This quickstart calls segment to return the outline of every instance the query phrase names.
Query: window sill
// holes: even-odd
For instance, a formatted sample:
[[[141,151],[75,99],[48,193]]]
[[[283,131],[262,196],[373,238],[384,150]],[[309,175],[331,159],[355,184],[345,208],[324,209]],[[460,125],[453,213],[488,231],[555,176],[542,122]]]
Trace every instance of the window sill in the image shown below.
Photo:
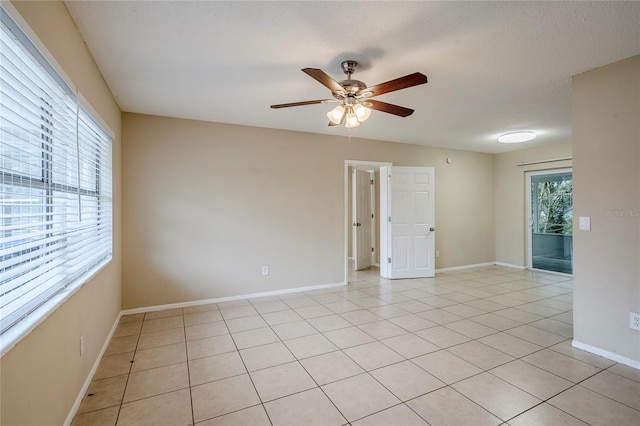
[[[71,283],[64,289],[39,307],[33,312],[5,332],[0,338],[0,359],[2,358],[23,339],[29,335],[32,331],[42,323],[62,305],[105,268],[112,260],[112,256],[103,261],[94,268],[87,272]]]

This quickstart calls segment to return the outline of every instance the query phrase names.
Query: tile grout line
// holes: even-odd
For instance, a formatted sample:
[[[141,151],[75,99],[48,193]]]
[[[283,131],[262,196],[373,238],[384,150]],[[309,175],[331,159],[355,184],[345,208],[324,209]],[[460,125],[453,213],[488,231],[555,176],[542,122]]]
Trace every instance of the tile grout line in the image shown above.
[[[273,426],[273,422],[270,417],[268,411],[267,411],[261,396],[260,395],[253,379],[246,365],[244,358],[243,358],[236,342],[224,316],[221,311],[221,314],[222,317],[228,332],[236,349],[236,354],[237,352],[238,356],[242,362],[247,375],[249,378],[252,384],[254,390],[257,396],[261,406],[267,417],[267,418],[272,426]],[[257,312],[258,312],[253,305],[252,306],[249,300],[249,305]],[[246,407],[241,409],[246,409],[250,407]],[[264,317],[263,319],[261,315],[261,318],[264,322]],[[220,415],[225,415],[230,413]]]
[[[264,318],[263,314],[256,310],[262,319],[268,326],[271,331],[278,337],[279,341],[287,350],[298,364],[313,381],[317,387],[347,422],[348,425],[350,422],[346,417],[339,409],[335,404],[318,383],[314,377],[313,377],[302,363],[298,357],[294,354],[284,341],[273,328],[274,325],[281,325],[277,324],[272,325]],[[280,397],[270,401],[269,402],[284,398],[307,391],[312,389],[308,389],[301,391]],[[309,323],[307,319],[306,319],[301,316],[296,312],[302,319],[306,323],[307,323],[319,333],[317,334],[323,334],[316,327]],[[265,407],[263,402],[264,409],[271,422],[269,414]],[[290,306],[286,302],[282,300],[285,305]],[[288,363],[284,363],[282,364],[276,364],[279,365],[284,365]],[[294,313],[296,311],[289,307]],[[266,367],[263,369],[271,368],[273,367]],[[253,370],[256,371],[261,371],[259,370]],[[255,305],[254,308],[255,310]],[[305,336],[300,336],[303,337]],[[291,340],[293,339],[288,339]],[[336,351],[331,351],[334,352]],[[307,357],[310,358],[312,357]],[[305,359],[307,358],[302,358]],[[272,423],[273,426],[273,422]]]
[[[195,415],[193,405],[193,398],[191,380],[189,356],[188,347],[186,337],[186,324],[184,316],[184,308],[181,309],[182,315],[183,329],[184,338],[185,354],[187,369],[187,375],[189,394],[190,407],[191,411],[191,416],[192,424],[196,425],[195,424]]]
[[[590,363],[560,352],[557,350],[552,349],[552,347],[558,345],[567,341],[571,339],[571,337],[561,336],[552,331],[547,330],[543,328],[537,327],[534,325],[529,325],[532,323],[548,319],[553,319],[553,320],[561,322],[570,326],[571,324],[566,323],[563,321],[555,319],[553,317],[565,314],[570,311],[562,311],[559,313],[548,315],[541,315],[519,309],[517,307],[529,304],[537,303],[544,300],[551,300],[561,296],[568,295],[572,291],[568,291],[564,293],[558,293],[555,295],[541,298],[534,301],[524,301],[521,304],[512,306],[505,306],[504,308],[495,310],[487,310],[482,308],[478,308],[472,305],[467,305],[467,303],[473,302],[477,300],[482,300],[497,296],[503,295],[507,298],[509,294],[523,292],[533,289],[540,289],[544,290],[544,287],[549,286],[556,286],[559,284],[570,280],[560,281],[548,283],[542,283],[536,282],[537,286],[529,288],[518,290],[514,290],[506,293],[494,294],[490,296],[483,296],[479,297],[472,294],[462,292],[458,289],[451,289],[451,292],[458,292],[462,294],[470,294],[468,295],[475,298],[470,300],[464,301],[456,301],[452,299],[448,299],[455,303],[447,306],[454,306],[459,305],[466,306],[484,311],[484,313],[479,314],[466,317],[463,317],[459,320],[449,322],[441,323],[435,323],[435,325],[431,327],[426,327],[426,328],[413,331],[408,330],[405,328],[396,324],[391,321],[394,317],[388,318],[384,317],[380,317],[379,319],[369,322],[362,323],[357,325],[348,320],[341,315],[350,312],[361,311],[359,310],[370,312],[369,310],[377,307],[386,306],[391,306],[401,310],[401,308],[393,305],[397,305],[408,302],[415,301],[420,303],[424,303],[428,306],[432,308],[425,311],[413,312],[407,312],[405,316],[414,315],[421,316],[417,314],[430,311],[428,310],[442,309],[424,302],[422,302],[418,299],[414,297],[405,296],[403,297],[408,297],[409,300],[405,301],[401,301],[393,303],[390,303],[383,305],[374,306],[369,308],[364,308],[353,301],[361,298],[368,297],[376,298],[380,300],[384,300],[377,296],[368,294],[368,296],[362,296],[349,298],[344,295],[344,289],[342,289],[331,291],[326,291],[310,294],[306,294],[300,297],[307,297],[313,300],[317,304],[313,306],[321,306],[331,311],[331,314],[324,315],[317,317],[312,318],[308,318],[302,317],[302,321],[308,324],[320,335],[326,338],[325,333],[332,331],[340,330],[352,327],[364,333],[374,339],[374,342],[382,343],[392,351],[397,352],[392,348],[389,347],[381,341],[386,339],[379,339],[375,337],[375,336],[360,328],[360,326],[376,322],[388,322],[397,326],[407,332],[400,335],[406,335],[411,334],[432,344],[434,343],[416,334],[417,332],[431,328],[439,327],[443,327],[448,330],[457,333],[457,331],[449,328],[446,325],[452,322],[460,321],[465,320],[473,321],[475,323],[489,328],[493,328],[477,321],[472,319],[484,315],[492,314],[502,316],[495,313],[509,309],[517,309],[525,313],[536,315],[540,316],[542,318],[535,320],[531,321],[512,327],[502,330],[497,330],[493,333],[475,338],[470,338],[469,342],[475,342],[485,345],[487,345],[479,340],[482,338],[499,334],[504,333],[514,338],[515,339],[519,339],[529,343],[538,344],[529,341],[525,339],[521,339],[520,337],[509,334],[507,331],[520,327],[524,325],[528,325],[544,332],[553,334],[563,338],[565,340],[549,345],[542,346],[539,350],[516,357],[490,345],[487,346],[494,350],[504,353],[510,357],[513,357],[513,359],[504,363],[500,364],[488,369],[481,368],[481,372],[460,380],[456,382],[449,384],[445,383],[445,385],[433,390],[420,395],[412,399],[415,399],[435,391],[448,387],[455,391],[455,389],[451,386],[456,383],[481,374],[485,372],[489,372],[493,377],[497,377],[490,371],[501,366],[507,364],[516,360],[520,360],[536,368],[540,368],[524,360],[523,358],[536,353],[541,352],[547,349],[556,353],[557,354],[564,356],[572,360],[584,363],[599,370],[588,377],[587,377],[576,383],[574,383],[568,388],[543,400],[539,403],[506,421],[503,422],[506,423],[516,417],[521,415],[526,412],[544,403],[570,389],[599,374],[603,371],[607,370],[618,364],[616,363],[604,368],[596,366]],[[342,414],[335,404],[328,396],[321,387],[316,380],[308,371],[300,361],[302,359],[306,359],[314,357],[323,355],[327,353],[338,352],[338,351],[345,355],[361,368],[363,367],[356,361],[343,351],[352,347],[362,346],[369,343],[365,343],[361,345],[355,345],[348,348],[342,348],[338,346],[336,350],[328,352],[321,354],[314,355],[310,357],[298,359],[295,355],[293,355],[283,339],[278,335],[273,328],[274,326],[278,325],[287,324],[293,321],[288,321],[283,323],[277,324],[271,324],[267,321],[265,319],[263,315],[270,313],[281,312],[281,311],[290,310],[297,313],[295,309],[290,306],[285,300],[278,297],[279,301],[288,307],[288,309],[284,309],[279,311],[275,311],[263,313],[257,310],[255,306],[260,304],[258,303],[252,303],[250,299],[246,299],[249,306],[252,306],[256,313],[266,324],[266,328],[268,327],[270,331],[276,335],[279,340],[276,342],[283,344],[284,346],[293,357],[294,359],[304,370],[314,382],[318,388],[320,388],[323,393],[331,402],[338,411]],[[345,320],[352,325],[349,326],[341,327],[335,329],[324,331],[322,331],[308,321],[312,319],[324,317],[334,315]],[[364,373],[359,373],[358,375],[365,373],[371,377],[385,389],[397,398],[394,393],[389,390],[385,385],[377,380],[370,372],[373,371],[403,362],[408,361],[420,368],[424,371],[425,370],[414,362],[417,357],[425,355],[424,354],[409,358],[405,357],[400,354],[403,359],[402,361],[394,362],[394,363],[382,366],[370,371],[363,369]],[[359,288],[353,291],[359,291],[362,289],[379,287],[380,288],[384,288],[391,291],[389,294],[398,293],[405,293],[414,290],[418,290],[418,287],[406,287],[402,284],[406,283],[400,283],[397,290],[390,289],[383,284],[379,284],[371,283],[373,285]],[[349,310],[342,312],[337,312],[327,307],[327,305],[334,303],[342,303],[342,301],[352,303],[359,306],[360,309]],[[257,394],[257,389],[249,371],[248,370],[245,362],[241,355],[236,342],[231,332],[227,323],[227,321],[223,316],[222,321],[225,321],[225,326],[229,335],[234,343],[235,348],[235,352],[239,355],[243,363],[245,370],[249,376],[252,382],[254,389]],[[320,302],[315,298],[325,295],[334,294],[344,300],[336,301]],[[455,357],[459,358],[458,356],[448,351],[449,348],[457,346],[462,345],[468,342],[464,342],[459,344],[445,347],[440,346],[436,344],[434,345],[439,348],[435,351],[427,352],[427,354],[430,353],[442,351],[445,351]],[[473,290],[477,289],[482,292],[482,288],[485,288],[497,286],[511,282],[519,281],[523,279],[515,279],[515,278],[511,281],[493,284],[488,284],[478,287],[474,287]],[[134,360],[132,360],[127,375],[127,381],[125,385],[125,389],[118,412],[118,416],[120,415],[120,411],[122,407],[123,403],[124,395],[131,374],[132,366]],[[362,418],[371,416],[377,413],[385,410],[399,405],[403,405],[408,406],[407,402],[412,400],[403,401],[399,398],[397,399],[401,402],[385,409],[367,415]],[[138,345],[141,337],[142,331],[142,327],[144,324],[144,318],[143,323],[139,332],[137,336],[136,347],[134,351],[134,358],[137,353],[138,349]],[[615,399],[602,394],[594,390],[594,392],[608,399],[619,403],[628,407],[629,406]],[[444,286],[445,289],[448,284],[456,285],[465,281],[474,281],[471,279],[462,279],[462,280],[451,282]],[[186,325],[184,321],[184,311],[183,314],[183,331],[185,334],[185,351],[187,346],[186,337]],[[189,360],[187,355],[187,368],[189,383],[190,393],[191,391],[191,385],[189,369]],[[498,377],[499,380],[502,380],[511,385],[516,387],[529,394],[530,393],[523,389],[518,386],[513,384]],[[274,399],[275,400],[283,398],[299,393],[309,390],[309,389],[297,392]],[[195,418],[193,408],[193,402],[191,399],[192,419],[195,423]],[[541,368],[541,370],[558,377],[562,377],[554,373]],[[261,402],[261,404],[271,423],[271,420],[264,406],[264,402]],[[438,294],[428,293],[437,296],[445,298],[446,293],[442,295]],[[476,405],[482,407],[485,411],[490,412],[478,404],[467,398]],[[267,345],[272,343],[266,343],[263,345],[253,346],[250,348],[257,347]],[[327,383],[328,384],[337,382],[341,380],[345,380],[347,378],[342,378],[344,379],[339,379],[333,382]],[[550,309],[556,309],[544,305],[540,306]],[[251,329],[243,330],[239,331],[239,332],[252,330],[256,328],[249,328]],[[366,279],[355,282],[370,282],[366,280]],[[253,315],[243,316],[239,317],[237,319],[247,317]],[[620,377],[624,377],[615,373],[611,373]],[[263,369],[270,368],[274,366],[264,367]],[[639,411],[633,407],[629,407],[637,411]],[[433,376],[433,375],[427,371],[425,372]],[[566,302],[559,300],[559,302],[566,303]],[[349,376],[349,377],[353,377],[357,376],[357,375]],[[531,296],[538,297],[540,296],[532,295]],[[492,302],[494,303],[501,304],[498,302]],[[377,316],[379,316],[372,312],[371,313]],[[212,323],[219,322],[217,321],[213,321]],[[398,337],[396,336],[392,336],[388,338],[394,337]],[[432,284],[436,286],[438,284]],[[270,303],[269,301],[264,303]],[[164,331],[163,329],[158,331]],[[165,344],[160,346],[166,346]],[[260,400],[262,400],[258,394]],[[464,360],[468,363],[469,361]],[[279,365],[284,365],[282,364],[276,364]],[[329,297],[325,299],[330,299]],[[447,311],[443,309],[446,313]],[[502,318],[507,318],[506,316]],[[261,326],[257,328],[262,328]],[[299,337],[304,337],[303,335]],[[468,335],[464,337],[469,337]],[[198,338],[194,340],[199,340]],[[291,340],[290,338],[286,340]],[[232,350],[228,352],[233,352]],[[248,406],[244,408],[249,408]],[[412,410],[414,413],[416,411]],[[296,309],[303,308],[301,307]],[[262,370],[258,369],[257,371]],[[145,318],[146,320],[146,313]],[[564,412],[563,410],[560,411]],[[345,418],[343,414],[344,419]]]
[[[347,424],[351,424],[352,422],[351,420],[347,419],[346,415],[340,410],[332,399],[326,393],[322,386],[317,381],[309,372],[300,359],[309,359],[315,357],[320,356],[331,353],[338,352],[342,353],[350,359],[349,355],[344,352],[343,349],[336,345],[329,339],[330,342],[336,346],[337,350],[315,355],[305,358],[299,358],[294,354],[291,351],[286,344],[284,340],[282,340],[278,334],[272,329],[273,325],[271,324],[262,317],[262,314],[258,313],[266,323],[267,323],[269,327],[279,339],[280,343],[284,345],[294,358],[295,360],[312,380],[316,385],[316,386],[330,402],[345,420],[347,420]],[[373,379],[377,381],[373,376],[369,374],[369,372],[357,363],[357,361],[352,359],[353,362],[361,368],[362,368],[363,372],[356,375],[351,376],[347,377],[348,378],[355,377],[362,374],[368,374]],[[309,319],[315,319],[311,318],[308,319],[303,317],[303,320],[311,325],[311,327],[315,329],[318,333],[327,339],[328,337],[324,336],[324,332],[320,331],[317,327],[310,323],[309,323]],[[275,400],[284,398],[310,390],[311,389],[308,389],[300,391],[287,395],[274,399]],[[351,326],[332,330],[327,330],[326,332],[349,328],[352,327],[358,327],[351,323]],[[326,316],[336,315],[342,318],[342,316],[329,308],[326,308],[333,312],[331,314]],[[322,306],[326,306],[316,300],[311,295],[311,298]],[[341,380],[345,380],[346,378],[343,378],[330,383],[337,382]],[[345,300],[350,301],[346,297]],[[398,401],[399,399],[401,404],[402,402],[398,397]],[[345,321],[349,322],[346,318]],[[324,385],[330,384],[329,382]],[[278,365],[284,365],[283,363]],[[390,393],[395,396],[392,392]],[[296,310],[292,309],[294,312]],[[270,366],[266,368],[271,368]],[[386,390],[391,392],[388,389]],[[385,386],[381,384],[383,387]],[[329,302],[332,303],[334,302]],[[288,339],[291,340],[293,339]],[[389,408],[391,407],[386,407]]]
[[[122,398],[118,408],[118,413],[116,417],[115,425],[118,422],[122,409],[123,404],[124,406],[124,398],[128,386],[132,368],[133,368],[133,364],[135,360],[135,356],[137,352],[140,339],[142,332],[142,328],[144,325],[144,319],[146,316],[146,312],[143,316],[141,324],[140,329],[137,336],[136,345],[133,352],[132,358],[130,362],[129,371],[127,374],[127,378],[123,392]]]

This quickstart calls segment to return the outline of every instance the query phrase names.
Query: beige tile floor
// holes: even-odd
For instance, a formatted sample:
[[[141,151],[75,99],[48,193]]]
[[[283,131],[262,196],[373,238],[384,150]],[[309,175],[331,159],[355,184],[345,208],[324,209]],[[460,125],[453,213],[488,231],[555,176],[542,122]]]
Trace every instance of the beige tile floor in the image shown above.
[[[73,425],[427,425],[640,425],[640,371],[576,349],[572,347],[572,283],[569,277],[497,267],[485,267],[438,274],[435,279],[381,280],[376,269],[350,273],[350,285],[343,287],[123,316],[76,415]]]

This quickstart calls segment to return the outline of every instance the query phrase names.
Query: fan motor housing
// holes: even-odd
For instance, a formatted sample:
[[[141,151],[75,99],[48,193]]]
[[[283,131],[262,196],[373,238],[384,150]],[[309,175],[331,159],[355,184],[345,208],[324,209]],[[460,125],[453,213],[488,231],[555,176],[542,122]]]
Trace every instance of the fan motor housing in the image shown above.
[[[349,80],[344,80],[339,82],[340,86],[344,88],[347,93],[356,93],[361,90],[365,89],[367,87],[365,83],[361,81],[353,79],[347,79]]]

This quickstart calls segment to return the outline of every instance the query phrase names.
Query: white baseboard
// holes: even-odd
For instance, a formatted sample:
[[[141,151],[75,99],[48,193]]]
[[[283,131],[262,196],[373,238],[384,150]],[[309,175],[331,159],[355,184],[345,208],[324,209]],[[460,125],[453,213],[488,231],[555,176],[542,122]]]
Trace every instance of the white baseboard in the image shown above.
[[[345,286],[346,282],[326,284],[287,289],[234,296],[171,304],[152,306],[126,310],[122,310],[117,317],[108,336],[105,341],[102,348],[85,380],[83,385],[64,423],[64,426],[69,426],[73,420],[95,373],[119,323],[120,319],[123,315],[162,310],[166,309],[186,307],[212,303],[216,303],[246,299],[273,296],[284,294],[331,288]]]
[[[634,360],[606,350],[597,347],[582,343],[576,340],[572,340],[572,346],[574,347],[617,362],[640,370],[640,361]]]
[[[87,390],[107,348],[119,323],[122,314],[122,310],[118,315],[104,343],[102,348],[97,357],[90,371],[87,376],[83,385],[64,423],[64,426],[70,426],[79,408],[83,398]]]
[[[519,270],[525,270],[526,267],[518,265],[501,262],[488,262],[484,263],[474,264],[451,267],[446,268],[436,269],[436,273],[441,272],[447,272],[456,271],[474,268],[492,266],[498,266],[516,269]]]
[[[217,303],[247,299],[274,296],[284,294],[301,292],[345,286],[347,282],[341,282],[339,283],[325,284],[288,289],[279,290],[232,296],[194,301],[144,307],[125,310],[121,311],[121,315],[124,315],[163,310],[168,309],[190,307],[213,303]]]
[[[503,262],[495,262],[495,265],[505,267],[512,268],[520,270],[525,270],[526,268],[526,267],[518,265],[505,263]]]
[[[486,262],[488,263],[483,263],[467,265],[451,267],[446,268],[436,269],[436,273],[455,271],[474,268],[482,267],[491,266],[495,265],[495,262]]]

